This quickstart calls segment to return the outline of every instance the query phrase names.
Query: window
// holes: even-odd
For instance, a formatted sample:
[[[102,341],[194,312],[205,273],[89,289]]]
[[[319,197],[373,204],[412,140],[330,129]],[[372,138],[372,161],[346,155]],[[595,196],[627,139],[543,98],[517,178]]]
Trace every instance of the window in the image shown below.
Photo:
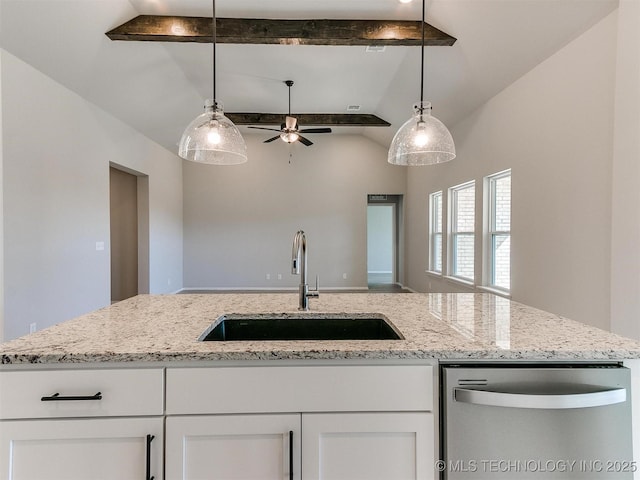
[[[429,210],[430,214],[429,225],[429,270],[433,272],[442,273],[442,243],[443,239],[442,228],[442,190],[431,194],[429,198]]]
[[[507,170],[485,178],[485,183],[487,191],[487,211],[488,215],[487,230],[487,246],[486,250],[487,258],[487,273],[485,284],[491,287],[510,291],[510,228],[511,206],[511,171]]]
[[[450,262],[450,271],[452,276],[473,282],[474,280],[474,246],[475,204],[475,182],[472,181],[449,189],[449,196],[451,208],[450,236],[449,240]]]

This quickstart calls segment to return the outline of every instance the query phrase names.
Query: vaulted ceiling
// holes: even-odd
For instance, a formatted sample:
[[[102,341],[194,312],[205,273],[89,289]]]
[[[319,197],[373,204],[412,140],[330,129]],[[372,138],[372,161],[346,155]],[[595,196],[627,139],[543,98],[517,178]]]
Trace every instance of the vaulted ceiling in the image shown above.
[[[170,150],[177,151],[176,144],[186,125],[201,111],[204,99],[212,96],[212,48],[210,43],[128,42],[110,40],[104,33],[139,15],[211,16],[211,0],[0,0],[0,46]],[[227,111],[276,113],[287,112],[287,78],[296,81],[292,93],[292,111],[308,113],[347,113],[347,106],[360,105],[359,113],[372,113],[391,123],[391,127],[338,127],[336,132],[360,133],[386,146],[399,126],[411,115],[411,105],[419,99],[420,47],[388,46],[382,52],[368,53],[365,46],[261,45],[219,44],[217,48],[217,96]],[[453,46],[427,46],[425,99],[432,101],[435,115],[450,127],[615,9],[618,0],[427,0],[427,22],[458,39]],[[217,0],[217,17],[284,19],[420,20],[421,0],[405,4],[392,0]],[[257,132],[241,127],[245,135]]]

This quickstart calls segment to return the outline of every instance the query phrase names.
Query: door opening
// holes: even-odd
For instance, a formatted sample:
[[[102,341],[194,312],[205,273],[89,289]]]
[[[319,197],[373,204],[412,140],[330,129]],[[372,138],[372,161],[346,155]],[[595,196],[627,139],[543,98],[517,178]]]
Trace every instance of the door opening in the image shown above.
[[[126,299],[141,293],[148,293],[149,289],[148,272],[148,177],[136,174],[111,166],[110,171],[110,246],[111,268],[111,303]]]
[[[401,263],[400,238],[402,195],[368,195],[367,212],[367,274],[369,289],[378,286],[392,285],[400,282],[401,275],[400,268]]]

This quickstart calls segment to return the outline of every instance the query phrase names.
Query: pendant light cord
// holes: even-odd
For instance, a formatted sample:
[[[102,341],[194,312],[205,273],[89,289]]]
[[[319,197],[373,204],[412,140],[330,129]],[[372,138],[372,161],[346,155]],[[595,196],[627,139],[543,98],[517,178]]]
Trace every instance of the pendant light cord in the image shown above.
[[[420,98],[420,112],[422,113],[423,108],[424,96],[424,64],[425,36],[425,6],[426,0],[422,0],[422,34],[421,39],[422,37],[421,48],[421,75]]]
[[[216,29],[216,5],[215,0],[212,0],[212,10],[213,14],[212,25],[212,38],[213,44],[212,55],[213,65],[212,70],[213,84],[213,102],[214,108],[215,110],[217,105],[216,96],[216,38],[217,34]]]

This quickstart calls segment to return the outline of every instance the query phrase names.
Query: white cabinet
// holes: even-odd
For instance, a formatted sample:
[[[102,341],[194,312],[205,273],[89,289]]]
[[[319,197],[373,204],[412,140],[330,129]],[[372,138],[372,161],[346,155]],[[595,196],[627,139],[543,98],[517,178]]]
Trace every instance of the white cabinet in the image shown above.
[[[0,371],[0,419],[103,417],[157,415],[163,415],[164,371],[160,368],[153,369],[101,369],[10,371]],[[78,400],[67,400],[74,397]]]
[[[426,412],[402,412],[398,413],[342,413],[262,415],[177,416],[168,418],[166,424],[166,480],[202,480],[210,478],[229,480],[433,480],[434,457],[433,416]]]
[[[163,418],[122,418],[118,419],[7,421],[0,423],[0,480],[15,480],[149,480],[153,475],[158,480],[162,479],[163,429]],[[149,458],[149,468],[147,471],[147,458]]]
[[[166,478],[173,480],[233,479],[238,480],[300,480],[300,415],[289,414],[287,415],[236,415],[172,417],[167,418],[166,427]]]
[[[163,407],[163,369],[117,369],[111,370],[9,371],[0,371],[0,480],[139,480],[162,479],[164,434]]]
[[[90,369],[30,370],[0,370],[0,480],[152,480],[262,480],[433,480],[437,438],[433,420],[435,378],[432,365],[421,363],[386,364],[272,363],[229,366]]]
[[[211,367],[199,368],[168,368],[166,374],[166,414],[253,413],[391,411],[433,411],[434,399],[433,367],[429,365],[324,365]]]
[[[166,378],[166,480],[241,479],[328,480],[434,480],[435,438],[433,415],[433,368],[428,365],[396,365],[259,367],[168,368]]]
[[[432,414],[424,412],[414,413],[392,413],[306,414],[302,416],[303,447],[302,464],[304,480],[425,480],[434,478],[434,430]]]

